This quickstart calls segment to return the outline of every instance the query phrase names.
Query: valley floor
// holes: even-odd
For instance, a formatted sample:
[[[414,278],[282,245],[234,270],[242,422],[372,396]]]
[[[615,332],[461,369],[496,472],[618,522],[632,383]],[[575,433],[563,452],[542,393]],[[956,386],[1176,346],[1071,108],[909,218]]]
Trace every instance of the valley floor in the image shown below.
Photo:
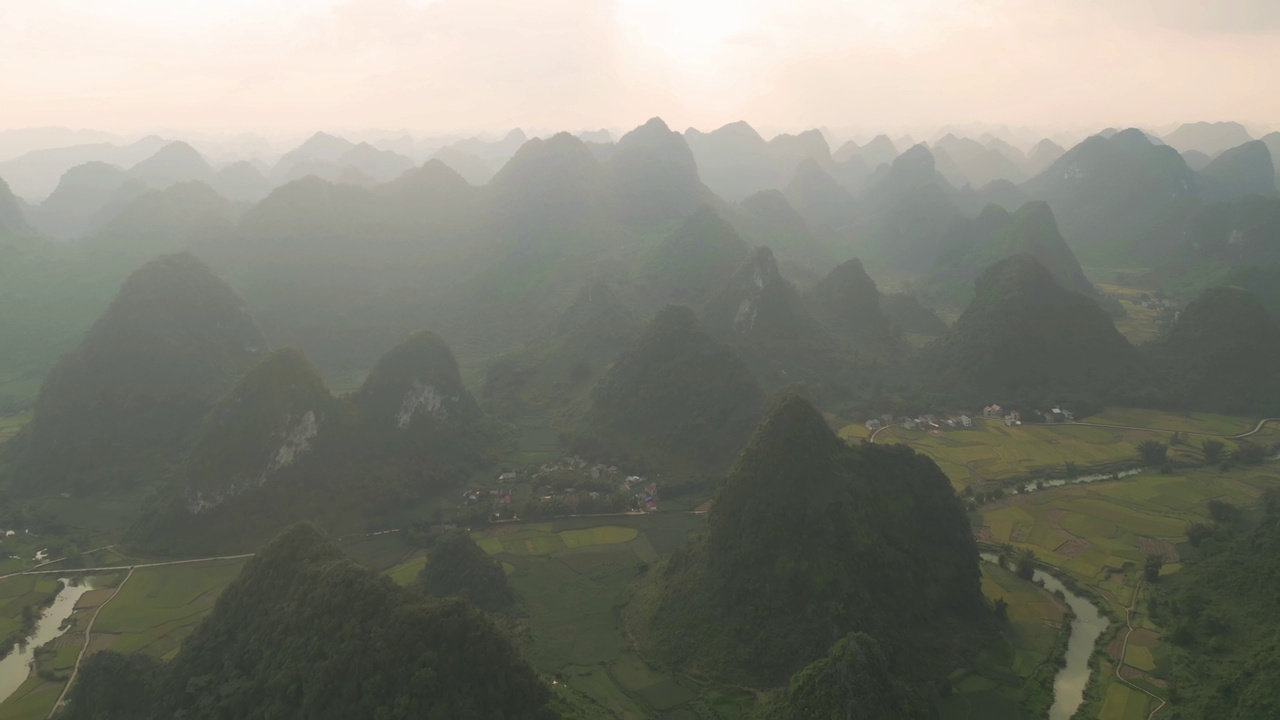
[[[971,516],[977,537],[986,547],[1030,550],[1074,590],[1094,599],[1112,620],[1094,652],[1095,671],[1085,693],[1084,716],[1112,720],[1136,720],[1154,715],[1168,694],[1172,653],[1145,609],[1150,587],[1141,581],[1145,558],[1163,556],[1162,576],[1179,571],[1189,523],[1207,520],[1210,499],[1244,506],[1280,482],[1279,463],[1229,469],[1204,468],[1199,439],[1250,434],[1253,441],[1268,446],[1280,438],[1280,429],[1248,418],[1115,409],[1088,419],[1092,425],[1014,426],[991,422],[964,430],[929,432],[888,428],[875,442],[904,442],[935,459],[966,497],[1000,488],[1003,497],[973,505]],[[563,702],[582,717],[728,719],[747,716],[760,697],[755,691],[705,683],[650,664],[637,653],[618,617],[636,579],[703,527],[703,515],[684,511],[502,523],[476,529],[473,536],[481,547],[502,562],[527,611],[521,626],[527,659],[550,680]],[[243,557],[151,566],[145,559],[122,557],[110,548],[97,551],[88,561],[120,570],[94,572],[94,589],[80,597],[67,632],[38,653],[33,675],[0,707],[0,720],[47,716],[86,645],[84,629],[96,612],[87,652],[107,649],[170,658],[244,563]],[[983,563],[983,594],[1007,604],[1009,623],[1004,639],[986,651],[976,666],[955,672],[945,718],[1017,718],[1022,707],[1048,708],[1053,658],[1061,654],[1070,612],[1059,598],[995,565]],[[391,532],[341,541],[348,554],[407,586],[425,564],[425,552],[407,544],[403,533]],[[1037,480],[1063,476],[1068,461],[1081,473],[1110,473],[1139,464],[1136,445],[1144,439],[1169,440],[1176,431],[1186,442],[1169,448],[1175,470],[1037,489]],[[17,628],[24,608],[48,594],[58,573],[0,574],[0,627]],[[25,558],[7,562],[6,573],[30,572],[38,540],[9,539]],[[840,434],[851,439],[867,436],[862,424],[849,424]],[[138,566],[124,583],[128,566]]]

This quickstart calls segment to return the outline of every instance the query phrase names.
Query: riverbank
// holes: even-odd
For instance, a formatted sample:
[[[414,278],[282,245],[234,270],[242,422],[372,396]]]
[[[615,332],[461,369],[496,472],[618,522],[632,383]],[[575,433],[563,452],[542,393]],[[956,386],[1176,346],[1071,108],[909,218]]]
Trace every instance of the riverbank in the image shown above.
[[[30,635],[0,661],[0,704],[5,703],[36,674],[32,666],[44,647],[64,634],[69,628],[67,621],[75,610],[79,598],[92,589],[90,583],[74,584],[64,579],[59,579],[59,589],[49,606],[41,612]]]

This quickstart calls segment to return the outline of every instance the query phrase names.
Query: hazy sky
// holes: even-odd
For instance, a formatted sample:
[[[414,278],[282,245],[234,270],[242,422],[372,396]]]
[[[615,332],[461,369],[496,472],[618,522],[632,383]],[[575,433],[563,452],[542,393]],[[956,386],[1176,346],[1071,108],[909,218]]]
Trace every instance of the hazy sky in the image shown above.
[[[461,129],[631,127],[657,114],[679,129],[692,124],[707,129],[741,118],[766,127],[895,127],[975,122],[1156,126],[1173,121],[1233,119],[1280,127],[1280,0],[557,0],[0,0],[0,127],[51,125],[129,130],[166,127],[286,130],[356,127],[433,131]]]

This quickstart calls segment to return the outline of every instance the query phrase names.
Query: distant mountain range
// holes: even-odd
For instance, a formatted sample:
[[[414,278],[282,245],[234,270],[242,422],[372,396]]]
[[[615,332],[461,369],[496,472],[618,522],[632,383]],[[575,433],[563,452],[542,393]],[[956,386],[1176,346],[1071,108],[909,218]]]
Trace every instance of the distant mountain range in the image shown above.
[[[0,380],[0,402],[29,403],[52,358],[70,349],[126,273],[157,254],[187,251],[201,258],[242,295],[271,345],[302,348],[321,376],[352,388],[385,349],[425,324],[447,335],[463,366],[487,369],[500,354],[521,377],[535,355],[553,367],[568,359],[543,332],[586,286],[601,282],[639,325],[667,303],[687,304],[768,388],[804,380],[822,398],[838,375],[866,388],[881,381],[866,361],[899,367],[911,343],[946,332],[943,317],[967,305],[982,269],[1012,254],[1030,252],[1063,287],[1083,293],[1115,315],[1116,304],[1094,292],[1080,265],[1104,278],[1110,268],[1149,267],[1146,279],[1187,299],[1250,268],[1249,286],[1271,308],[1263,277],[1271,263],[1268,204],[1275,199],[1273,135],[1227,147],[1178,151],[1139,129],[1109,129],[1067,150],[1047,139],[1031,144],[953,130],[925,146],[905,137],[841,143],[834,153],[821,130],[765,138],[745,123],[677,134],[656,117],[620,137],[598,133],[531,138],[519,130],[497,139],[450,139],[427,145],[391,136],[370,144],[318,132],[275,162],[211,160],[185,141],[147,140],[128,163],[96,161],[70,168],[49,198],[32,206],[15,197],[0,203],[11,317],[0,317]],[[806,339],[767,344],[725,330],[732,303],[752,305],[746,285],[725,286],[761,246],[772,256],[761,278],[781,280],[792,320],[773,324]],[[465,177],[439,158],[417,166],[411,158],[463,154],[490,168],[491,178]],[[552,386],[536,380],[520,403],[544,407]],[[869,307],[853,257],[876,288],[878,308]],[[612,357],[589,360],[592,386]],[[1192,152],[1205,156],[1198,170],[1187,165]],[[76,291],[67,292],[58,279],[75,277]],[[852,309],[831,309],[846,294]]]

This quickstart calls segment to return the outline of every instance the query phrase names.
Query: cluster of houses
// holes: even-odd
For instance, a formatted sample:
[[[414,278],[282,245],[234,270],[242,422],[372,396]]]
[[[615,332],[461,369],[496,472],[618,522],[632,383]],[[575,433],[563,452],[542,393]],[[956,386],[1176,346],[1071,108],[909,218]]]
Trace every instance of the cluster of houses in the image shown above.
[[[514,490],[518,485],[527,484],[534,498],[540,503],[562,500],[572,505],[585,498],[597,501],[603,497],[621,490],[634,497],[636,508],[648,511],[657,511],[657,484],[638,475],[630,475],[613,465],[591,464],[578,456],[570,456],[556,463],[548,463],[522,471],[506,471],[497,476],[497,488],[471,488],[462,492],[464,505],[474,505],[490,501],[498,513],[511,506]]]
[[[471,489],[467,490],[462,493],[464,504],[469,505],[475,505],[485,499],[489,500],[500,506],[510,505],[511,501],[511,490],[508,488],[494,488],[490,489]]]
[[[986,421],[1002,422],[1008,427],[1022,425],[1022,416],[1019,410],[1007,410],[994,403],[983,407],[980,416],[975,417],[965,414],[941,416],[930,414],[919,415],[915,417],[905,416],[895,418],[891,413],[867,420],[865,426],[872,432],[896,424],[907,430],[937,430],[971,428],[978,417]],[[1034,411],[1037,421],[1049,423],[1074,421],[1074,415],[1071,411],[1056,407],[1049,411]]]

